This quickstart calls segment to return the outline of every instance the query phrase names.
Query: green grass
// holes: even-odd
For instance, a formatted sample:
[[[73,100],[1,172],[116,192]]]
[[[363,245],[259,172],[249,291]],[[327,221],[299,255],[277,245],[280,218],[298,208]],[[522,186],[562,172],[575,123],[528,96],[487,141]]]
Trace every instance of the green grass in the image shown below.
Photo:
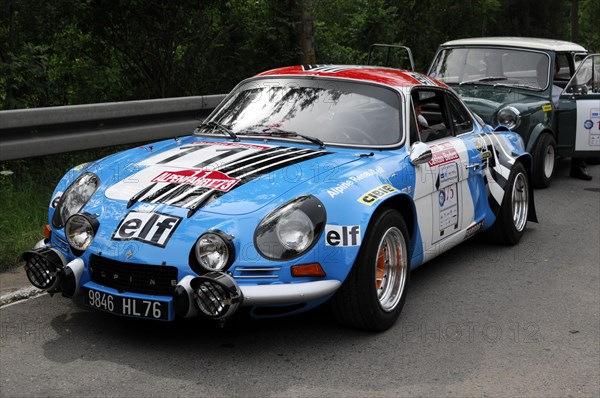
[[[55,186],[63,175],[71,168],[79,164],[97,159],[133,146],[108,147],[100,149],[39,157],[7,162],[0,162],[0,272],[14,268],[21,264],[21,254],[25,251],[31,249],[36,242],[43,238],[44,225],[48,223],[48,205]]]
[[[43,238],[43,227],[47,222],[48,205],[50,193],[45,189],[40,189],[28,184],[24,186],[14,186],[10,180],[10,176],[2,175],[0,179],[0,195],[2,202],[0,209],[0,272],[16,266],[20,261],[20,254],[24,251],[32,248],[37,241]]]

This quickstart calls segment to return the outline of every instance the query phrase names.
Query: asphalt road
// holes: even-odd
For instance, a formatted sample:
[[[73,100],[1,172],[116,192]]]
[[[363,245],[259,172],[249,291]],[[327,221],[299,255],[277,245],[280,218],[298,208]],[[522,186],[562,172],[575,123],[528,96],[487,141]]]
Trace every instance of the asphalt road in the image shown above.
[[[198,321],[167,324],[135,321],[82,310],[61,297],[43,296],[0,309],[0,393],[1,397],[64,396],[108,397],[199,396],[217,397],[366,396],[600,396],[600,166],[589,167],[595,180],[586,182],[567,178],[568,161],[561,161],[558,178],[549,189],[535,191],[540,224],[530,224],[522,242],[516,247],[499,247],[477,242],[468,242],[414,272],[406,305],[397,326],[384,333],[374,334],[345,329],[336,325],[323,310],[291,318],[256,322],[241,322],[224,329]]]

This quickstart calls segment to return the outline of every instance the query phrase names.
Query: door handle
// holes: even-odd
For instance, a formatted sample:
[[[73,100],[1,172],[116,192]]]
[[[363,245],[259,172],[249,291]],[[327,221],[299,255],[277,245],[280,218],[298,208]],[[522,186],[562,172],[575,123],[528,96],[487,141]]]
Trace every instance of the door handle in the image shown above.
[[[471,169],[476,170],[480,168],[480,164],[478,163],[474,163],[476,164],[470,164],[465,166],[466,169]]]

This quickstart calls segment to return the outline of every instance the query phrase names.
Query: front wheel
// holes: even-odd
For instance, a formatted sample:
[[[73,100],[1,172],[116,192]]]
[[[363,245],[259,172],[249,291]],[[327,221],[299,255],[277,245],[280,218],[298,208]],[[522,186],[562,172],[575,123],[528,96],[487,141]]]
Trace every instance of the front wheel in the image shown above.
[[[556,142],[553,136],[549,133],[543,133],[536,144],[533,152],[534,162],[534,186],[537,188],[545,188],[550,185],[554,174],[556,162]]]
[[[392,209],[387,209],[377,213],[371,223],[353,267],[345,281],[332,300],[332,308],[334,316],[341,324],[360,329],[376,331],[382,331],[391,327],[396,321],[404,305],[410,273],[410,251],[407,227],[400,213]]]
[[[519,242],[525,230],[528,218],[530,196],[528,176],[524,167],[520,162],[516,162],[513,167],[509,176],[504,195],[496,220],[493,225],[485,234],[490,241],[503,244],[513,245]]]

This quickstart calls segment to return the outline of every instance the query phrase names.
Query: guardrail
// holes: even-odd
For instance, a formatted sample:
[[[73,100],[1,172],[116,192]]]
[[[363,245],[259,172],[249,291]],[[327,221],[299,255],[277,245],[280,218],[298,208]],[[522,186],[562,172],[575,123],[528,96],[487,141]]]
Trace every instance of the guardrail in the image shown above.
[[[199,123],[221,102],[225,95],[199,96],[94,104],[0,111],[0,161],[26,158],[36,156],[139,142],[148,142],[172,137],[189,135]]]

